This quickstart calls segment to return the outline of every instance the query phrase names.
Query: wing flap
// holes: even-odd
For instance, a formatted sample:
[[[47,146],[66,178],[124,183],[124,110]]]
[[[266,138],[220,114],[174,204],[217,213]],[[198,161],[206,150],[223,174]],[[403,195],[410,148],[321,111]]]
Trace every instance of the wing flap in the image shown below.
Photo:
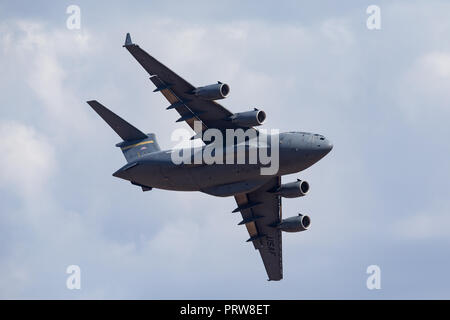
[[[202,132],[206,130],[207,127],[199,115],[206,112],[204,111],[194,111],[189,107],[189,103],[190,99],[186,98],[181,98],[176,95],[172,89],[173,86],[168,85],[158,76],[155,75],[149,78],[153,82],[157,88],[164,88],[160,90],[163,95],[171,104],[167,109],[175,109],[179,113],[181,117],[176,122],[184,121],[195,131],[194,125],[194,121],[198,121],[202,124],[201,128]]]

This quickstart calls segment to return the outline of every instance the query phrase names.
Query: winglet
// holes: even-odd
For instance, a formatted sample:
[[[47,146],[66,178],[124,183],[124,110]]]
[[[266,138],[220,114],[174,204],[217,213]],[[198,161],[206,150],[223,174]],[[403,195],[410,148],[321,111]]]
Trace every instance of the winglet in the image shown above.
[[[126,37],[125,43],[123,47],[129,46],[133,45],[131,38],[130,33],[128,33],[127,32]]]

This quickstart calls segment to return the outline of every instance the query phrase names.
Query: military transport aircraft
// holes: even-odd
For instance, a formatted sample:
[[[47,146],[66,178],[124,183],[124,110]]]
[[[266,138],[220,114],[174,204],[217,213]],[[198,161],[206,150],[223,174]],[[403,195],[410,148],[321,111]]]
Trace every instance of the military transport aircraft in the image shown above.
[[[242,220],[238,225],[245,225],[250,236],[248,240],[261,255],[269,280],[279,280],[283,279],[282,260],[282,232],[297,232],[307,230],[310,225],[310,217],[300,214],[282,220],[281,198],[294,198],[306,195],[309,190],[309,182],[299,180],[282,185],[280,176],[299,172],[313,165],[330,152],[333,146],[323,135],[301,132],[285,132],[278,135],[279,168],[275,174],[263,175],[260,170],[263,165],[246,163],[224,164],[188,163],[174,164],[172,156],[176,150],[161,150],[158,144],[154,133],[145,134],[94,100],[87,102],[124,141],[118,143],[128,163],[112,175],[127,180],[147,191],[153,188],[181,191],[199,191],[216,196],[234,196],[238,207],[231,212],[241,212]],[[226,98],[230,90],[228,84],[219,83],[201,87],[195,87],[165,66],[131,41],[130,34],[127,34],[124,46],[149,74],[151,80],[156,87],[155,92],[161,92],[170,104],[167,109],[173,109],[180,114],[179,122],[185,121],[191,128],[198,131],[192,138],[201,137],[208,129],[217,129],[223,132],[228,129],[252,129],[259,133],[254,127],[262,124],[267,115],[259,109],[238,113],[232,113],[214,100]],[[200,129],[194,125],[196,121],[201,124]],[[206,144],[199,149],[203,150],[209,144],[204,140]],[[268,148],[274,150],[271,141]]]

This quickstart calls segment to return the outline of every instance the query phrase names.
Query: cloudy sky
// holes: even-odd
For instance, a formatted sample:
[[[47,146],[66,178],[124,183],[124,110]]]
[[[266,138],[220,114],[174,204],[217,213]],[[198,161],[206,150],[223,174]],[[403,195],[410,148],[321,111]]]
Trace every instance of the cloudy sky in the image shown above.
[[[129,4],[123,1],[58,1],[0,1],[0,136],[3,151],[0,157],[0,298],[144,298],[263,299],[356,298],[368,299],[415,298],[450,298],[450,142],[450,26],[448,1],[320,1],[287,1],[281,4],[270,1],[191,1],[181,4],[174,1],[151,1]],[[220,80],[231,85],[231,96],[222,103],[235,113],[259,106],[269,116],[264,128],[318,132],[333,140],[334,150],[316,165],[301,174],[284,177],[286,183],[299,177],[310,181],[311,191],[306,198],[284,199],[284,217],[306,212],[312,218],[311,230],[298,234],[284,234],[284,281],[269,283],[258,253],[245,240],[249,237],[238,215],[230,213],[235,206],[234,198],[217,198],[199,193],[186,193],[157,190],[143,193],[140,189],[110,175],[126,162],[114,144],[121,141],[84,102],[95,98],[146,132],[155,132],[163,149],[176,144],[169,139],[173,130],[187,125],[174,122],[179,116],[173,111],[166,111],[167,101],[155,93],[146,73],[122,46],[126,32],[131,32],[134,41],[192,83],[200,86]],[[373,3],[381,8],[381,30],[366,29],[366,8]],[[75,264],[81,267],[81,290],[66,289],[66,267]],[[72,31],[66,27],[67,7],[74,4],[81,8],[81,29]],[[381,269],[381,290],[367,290],[367,266],[378,265]]]

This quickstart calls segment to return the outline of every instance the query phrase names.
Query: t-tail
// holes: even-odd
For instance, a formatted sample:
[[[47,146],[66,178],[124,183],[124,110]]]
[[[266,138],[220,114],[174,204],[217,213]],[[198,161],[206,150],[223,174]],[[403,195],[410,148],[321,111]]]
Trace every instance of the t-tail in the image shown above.
[[[95,100],[87,102],[112,129],[124,140],[115,146],[120,147],[127,161],[130,162],[146,154],[161,150],[156,140],[155,134],[153,133],[146,134],[139,130]]]

